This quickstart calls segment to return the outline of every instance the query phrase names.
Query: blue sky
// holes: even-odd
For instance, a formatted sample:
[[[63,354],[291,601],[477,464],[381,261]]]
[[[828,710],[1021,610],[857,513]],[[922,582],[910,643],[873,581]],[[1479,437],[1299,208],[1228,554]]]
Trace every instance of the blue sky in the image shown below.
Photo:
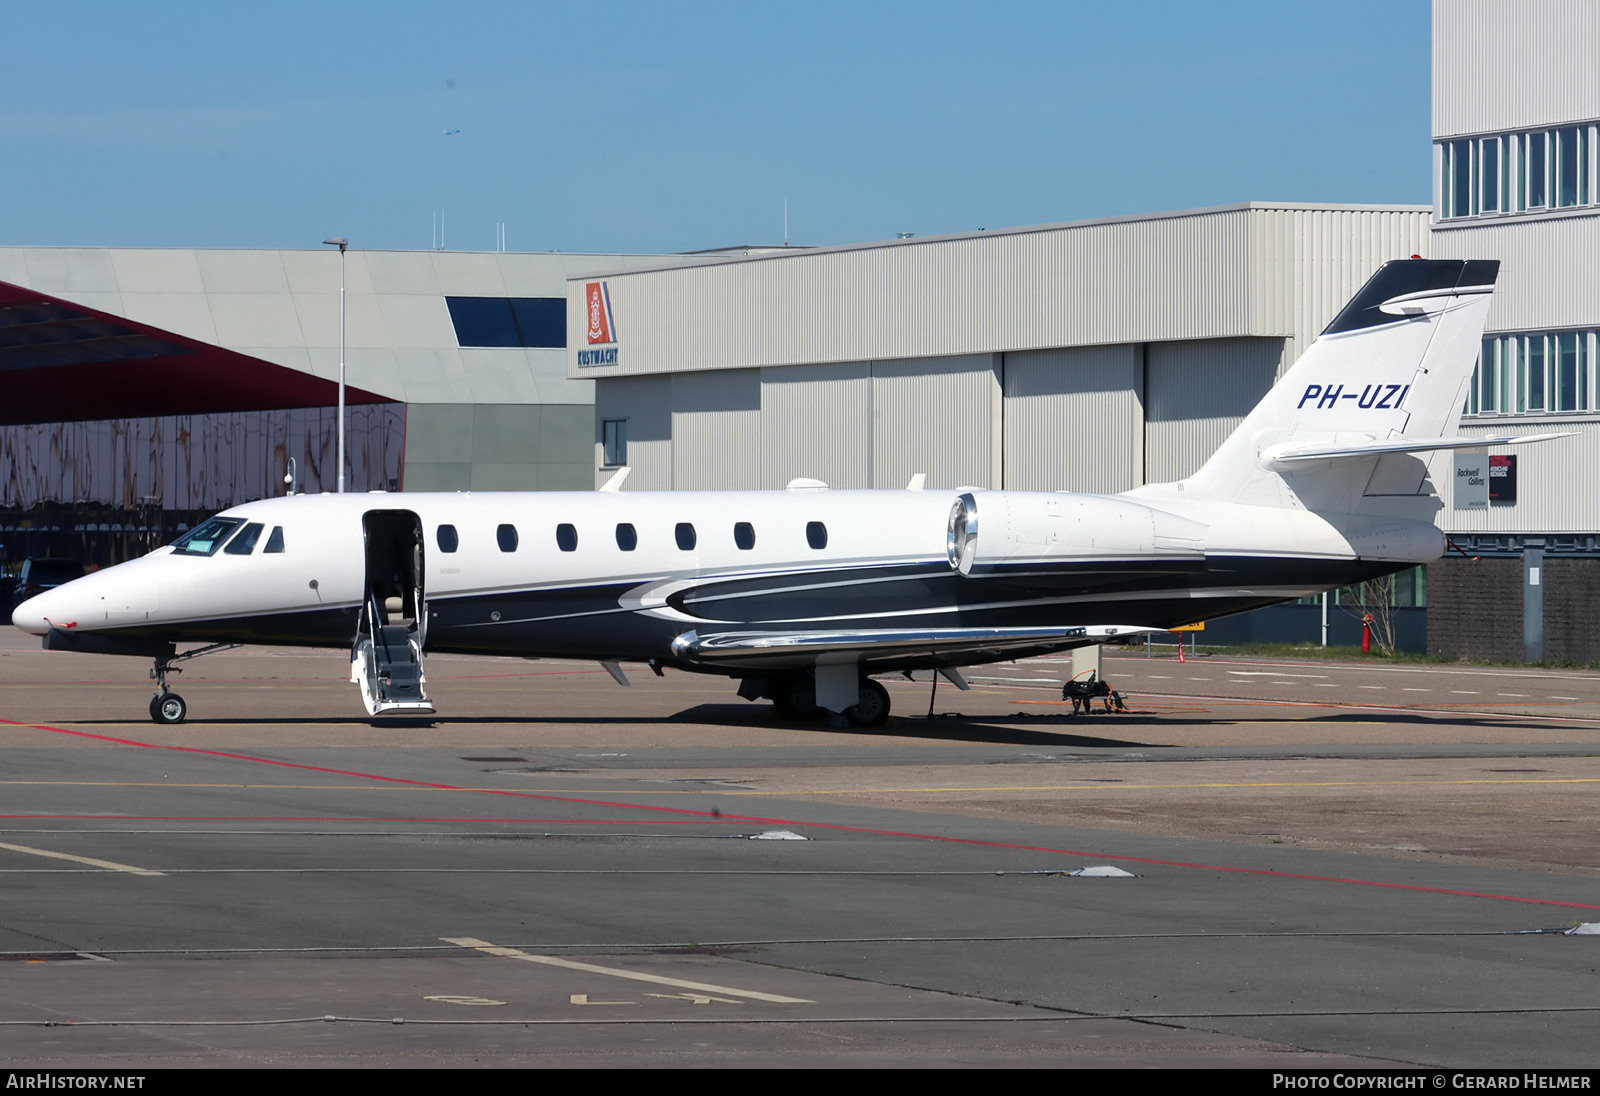
[[[792,243],[834,244],[1260,200],[1425,204],[1429,199],[1430,6],[1423,0],[963,3],[486,3],[110,3],[6,5],[7,62],[0,69],[0,244],[300,248],[342,234],[357,248],[428,248],[435,210],[442,210],[448,248],[490,250],[503,220],[510,250],[675,251],[781,240],[786,197]]]

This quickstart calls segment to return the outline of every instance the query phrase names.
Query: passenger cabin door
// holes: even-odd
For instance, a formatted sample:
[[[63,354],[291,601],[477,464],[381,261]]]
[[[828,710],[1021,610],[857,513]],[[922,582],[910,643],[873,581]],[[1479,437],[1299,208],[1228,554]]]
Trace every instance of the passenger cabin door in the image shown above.
[[[352,681],[360,685],[369,714],[402,713],[428,714],[434,711],[423,690],[422,648],[426,637],[425,569],[422,524],[417,514],[407,510],[370,510],[363,515],[364,564],[364,597],[352,654]]]

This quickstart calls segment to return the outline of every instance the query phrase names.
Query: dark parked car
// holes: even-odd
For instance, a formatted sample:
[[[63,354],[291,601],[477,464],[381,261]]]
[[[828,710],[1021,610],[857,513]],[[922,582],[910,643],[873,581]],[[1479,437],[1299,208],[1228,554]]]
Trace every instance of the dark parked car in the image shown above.
[[[45,590],[53,588],[84,575],[83,564],[73,559],[31,558],[24,561],[11,602],[12,608]]]

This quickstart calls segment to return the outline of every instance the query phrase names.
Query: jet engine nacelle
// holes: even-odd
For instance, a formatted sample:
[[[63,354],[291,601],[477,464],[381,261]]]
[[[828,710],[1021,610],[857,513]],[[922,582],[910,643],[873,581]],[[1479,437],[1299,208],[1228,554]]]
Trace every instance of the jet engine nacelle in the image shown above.
[[[953,504],[947,524],[947,554],[952,568],[965,576],[993,565],[1064,558],[1164,557],[1203,560],[1207,524],[1121,497],[1061,493],[1003,492],[963,492]]]

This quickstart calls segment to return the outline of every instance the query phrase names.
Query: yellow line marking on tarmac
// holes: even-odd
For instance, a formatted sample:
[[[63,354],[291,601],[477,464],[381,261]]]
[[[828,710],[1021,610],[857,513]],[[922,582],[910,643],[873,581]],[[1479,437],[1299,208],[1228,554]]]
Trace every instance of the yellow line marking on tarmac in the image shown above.
[[[701,993],[724,994],[771,1003],[794,1004],[815,1003],[809,1000],[690,981],[641,972],[607,967],[549,956],[536,955],[514,948],[496,946],[484,941],[472,938],[442,938],[446,943],[472,948],[492,955],[585,972],[668,986]]]
[[[7,843],[0,843],[0,849],[78,863],[89,866],[143,876],[165,876],[164,872],[140,868],[115,862]]]

